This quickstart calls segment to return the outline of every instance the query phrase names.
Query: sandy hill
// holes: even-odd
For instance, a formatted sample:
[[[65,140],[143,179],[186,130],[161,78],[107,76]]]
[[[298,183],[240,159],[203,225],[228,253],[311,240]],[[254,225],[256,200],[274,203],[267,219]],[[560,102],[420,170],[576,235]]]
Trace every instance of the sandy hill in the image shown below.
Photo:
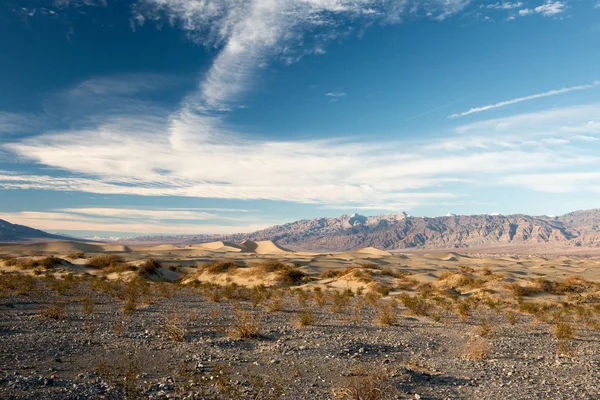
[[[67,254],[73,252],[96,253],[112,252],[117,253],[122,253],[129,252],[132,250],[126,246],[118,244],[94,244],[78,242],[62,241],[56,242],[48,242],[19,245],[6,245],[1,247],[2,249],[9,250],[13,253],[26,255],[35,253],[52,254]]]
[[[240,252],[245,250],[243,247],[235,243],[226,241],[216,241],[214,242],[205,243],[199,244],[195,244],[187,247],[192,248],[206,250],[224,252]]]
[[[263,241],[253,242],[256,246],[253,251],[258,254],[267,254],[288,253],[293,251],[282,247],[270,240]]]

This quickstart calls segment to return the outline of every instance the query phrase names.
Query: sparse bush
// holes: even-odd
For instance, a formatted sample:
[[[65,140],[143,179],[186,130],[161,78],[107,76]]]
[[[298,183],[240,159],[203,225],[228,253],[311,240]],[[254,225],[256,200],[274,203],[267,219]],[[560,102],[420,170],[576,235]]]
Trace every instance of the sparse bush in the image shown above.
[[[42,308],[40,312],[40,316],[44,319],[60,320],[64,318],[66,306],[64,303],[60,303],[56,303],[50,304]]]
[[[226,273],[232,272],[241,267],[233,261],[228,260],[219,261],[214,263],[203,265],[202,270],[210,274],[217,274]]]
[[[86,296],[81,299],[82,306],[85,313],[89,315],[89,314],[93,313],[95,307],[95,303],[93,299],[88,296]]]
[[[155,274],[162,266],[160,262],[153,258],[150,259],[145,261],[140,267],[140,273],[144,275],[145,276],[149,276]]]
[[[14,274],[16,275],[11,274],[9,275],[0,275],[0,296],[7,295],[14,293],[18,295],[28,295],[36,288],[37,282],[33,277],[26,275]]]
[[[257,338],[261,335],[262,325],[260,319],[256,314],[252,314],[246,311],[235,311],[235,320],[233,325],[230,331],[230,335],[234,338],[239,339],[244,339]]]
[[[302,309],[298,314],[296,320],[296,324],[300,327],[311,326],[315,324],[315,319],[314,314],[311,310],[307,309]]]
[[[274,296],[270,299],[270,300],[267,307],[268,311],[272,312],[276,312],[284,310],[283,299],[281,295],[282,294],[278,294]]]
[[[278,272],[277,280],[286,284],[290,285],[294,285],[302,282],[303,278],[307,275],[305,273],[297,269],[287,267],[287,268]]]
[[[487,340],[479,336],[471,336],[467,343],[463,354],[464,358],[470,360],[474,361],[481,360],[485,358],[489,352],[489,345]]]
[[[393,325],[397,323],[397,319],[394,314],[394,306],[393,301],[387,301],[379,311],[377,315],[377,321],[382,325],[386,326]]]
[[[349,302],[349,297],[346,295],[337,291],[332,291],[330,296],[332,301],[331,311],[335,313],[342,313],[346,308]]]
[[[97,256],[92,258],[87,261],[85,265],[90,268],[99,269],[114,268],[125,262],[123,258],[117,255],[103,255],[101,256]]]
[[[347,385],[336,392],[336,397],[341,400],[385,400],[398,398],[399,394],[394,384],[394,381],[390,372],[384,369],[377,369],[373,372],[373,368],[362,368],[358,367],[347,378]]]
[[[165,333],[172,341],[177,342],[183,342],[187,333],[187,330],[181,318],[177,316],[168,317],[162,327],[162,329]]]
[[[506,313],[506,318],[508,322],[510,325],[514,325],[520,322],[520,318],[519,314],[511,310],[508,310]]]
[[[562,340],[569,340],[574,338],[575,334],[575,329],[572,325],[564,321],[560,321],[555,324],[554,329],[554,333],[557,339]]]
[[[406,294],[402,294],[399,298],[403,305],[407,308],[414,314],[418,316],[427,316],[431,309],[431,305],[424,298],[416,296],[411,296]]]
[[[80,259],[84,259],[86,258],[86,254],[84,252],[80,251],[76,251],[68,253],[66,257],[71,260]]]

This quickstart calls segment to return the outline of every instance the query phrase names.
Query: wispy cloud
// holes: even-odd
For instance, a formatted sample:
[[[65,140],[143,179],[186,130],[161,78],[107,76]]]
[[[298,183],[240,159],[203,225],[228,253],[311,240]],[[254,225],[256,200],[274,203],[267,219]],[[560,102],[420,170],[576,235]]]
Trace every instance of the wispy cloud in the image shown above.
[[[329,99],[330,102],[335,102],[344,97],[347,95],[345,92],[329,92],[324,95]]]
[[[545,92],[508,100],[480,107],[472,108],[464,112],[452,114],[448,118],[456,118],[466,116],[472,114],[490,110],[527,101],[554,96],[571,92],[592,89],[600,86],[600,81],[594,81],[593,83],[552,90]]]
[[[66,211],[42,212],[24,211],[18,212],[0,213],[0,218],[15,223],[54,232],[59,231],[83,231],[106,232],[121,232],[151,234],[219,234],[245,232],[252,232],[269,226],[269,221],[261,222],[249,222],[245,224],[241,221],[227,224],[208,224],[195,221],[179,221],[175,224],[159,220],[150,219],[146,217],[135,219],[107,218],[99,218],[81,213]]]
[[[333,40],[345,31],[339,26],[351,24],[368,25],[376,21],[389,22],[399,22],[404,14],[415,16],[421,9],[428,18],[443,19],[459,11],[469,3],[465,0],[438,0],[406,3],[393,0],[264,0],[245,1],[229,0],[200,1],[174,0],[142,0],[136,4],[134,19],[144,24],[147,19],[155,20],[165,16],[171,21],[176,21],[196,41],[205,45],[217,47],[220,51],[207,74],[199,85],[199,92],[189,97],[187,102],[191,109],[205,111],[222,111],[231,109],[236,100],[256,81],[254,75],[275,58],[283,59],[287,63],[300,59],[304,54],[323,52],[325,42]],[[317,29],[320,33],[311,36],[312,48],[296,44],[309,42],[306,37]]]
[[[555,16],[562,13],[566,11],[566,3],[561,1],[556,1],[548,0],[543,4],[532,9],[528,8],[519,10],[519,16],[525,16],[533,14],[540,14],[546,17],[550,17]]]
[[[267,141],[253,140],[227,132],[217,119],[205,120],[203,116],[182,117],[170,125],[144,123],[143,128],[138,125],[143,116],[121,117],[118,124],[108,121],[94,129],[48,134],[6,145],[5,148],[28,160],[64,171],[60,177],[39,174],[35,175],[0,172],[0,187],[7,189],[38,189],[152,196],[181,196],[215,198],[279,200],[333,206],[347,203],[350,198],[355,206],[376,207],[387,203],[406,208],[421,204],[433,204],[455,198],[457,194],[445,188],[457,183],[476,185],[480,182],[522,171],[557,170],[572,168],[589,168],[600,163],[598,153],[590,146],[570,148],[543,141],[544,139],[567,140],[576,135],[600,136],[600,129],[594,119],[599,115],[600,104],[551,110],[479,122],[458,127],[455,132],[462,137],[446,136],[421,142],[415,141],[366,143],[339,140]]]
[[[497,2],[498,3],[489,4],[484,7],[490,9],[509,10],[522,7],[525,4],[522,2],[505,2],[501,3]]]

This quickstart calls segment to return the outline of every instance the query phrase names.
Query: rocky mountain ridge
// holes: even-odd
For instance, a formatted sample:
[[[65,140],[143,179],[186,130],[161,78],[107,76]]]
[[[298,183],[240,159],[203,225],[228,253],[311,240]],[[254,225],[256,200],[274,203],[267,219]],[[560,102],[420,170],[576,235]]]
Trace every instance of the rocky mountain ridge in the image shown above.
[[[11,223],[7,221],[0,219],[0,242],[19,242],[37,240],[46,240],[50,239],[63,240],[73,240],[67,237],[48,233],[40,230],[21,225]]]
[[[272,240],[280,245],[296,249],[340,251],[364,247],[373,247],[389,250],[412,248],[455,248],[507,244],[559,243],[564,245],[600,247],[600,209],[571,212],[560,217],[517,215],[453,215],[441,217],[413,217],[405,213],[370,216],[355,214],[331,218],[321,218],[302,220],[273,227],[247,234],[221,235],[193,235],[150,237],[137,238],[137,240],[185,243],[225,240],[240,242],[246,240]]]

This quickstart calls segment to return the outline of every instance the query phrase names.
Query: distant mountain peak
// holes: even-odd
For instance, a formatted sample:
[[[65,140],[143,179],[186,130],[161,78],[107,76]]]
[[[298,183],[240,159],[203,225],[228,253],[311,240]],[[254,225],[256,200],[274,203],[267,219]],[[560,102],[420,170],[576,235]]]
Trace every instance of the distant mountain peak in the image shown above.
[[[342,251],[351,249],[371,247],[389,250],[411,248],[455,248],[502,244],[558,243],[565,245],[582,246],[600,246],[600,209],[572,212],[556,218],[542,216],[486,214],[482,215],[455,215],[440,217],[412,217],[405,213],[365,216],[355,213],[334,218],[320,218],[298,221],[268,228],[254,233],[230,235],[202,235],[173,237],[174,241],[182,242],[226,240],[241,242],[245,240],[271,240],[279,245],[291,248],[310,250]],[[154,240],[147,237],[142,240]]]

